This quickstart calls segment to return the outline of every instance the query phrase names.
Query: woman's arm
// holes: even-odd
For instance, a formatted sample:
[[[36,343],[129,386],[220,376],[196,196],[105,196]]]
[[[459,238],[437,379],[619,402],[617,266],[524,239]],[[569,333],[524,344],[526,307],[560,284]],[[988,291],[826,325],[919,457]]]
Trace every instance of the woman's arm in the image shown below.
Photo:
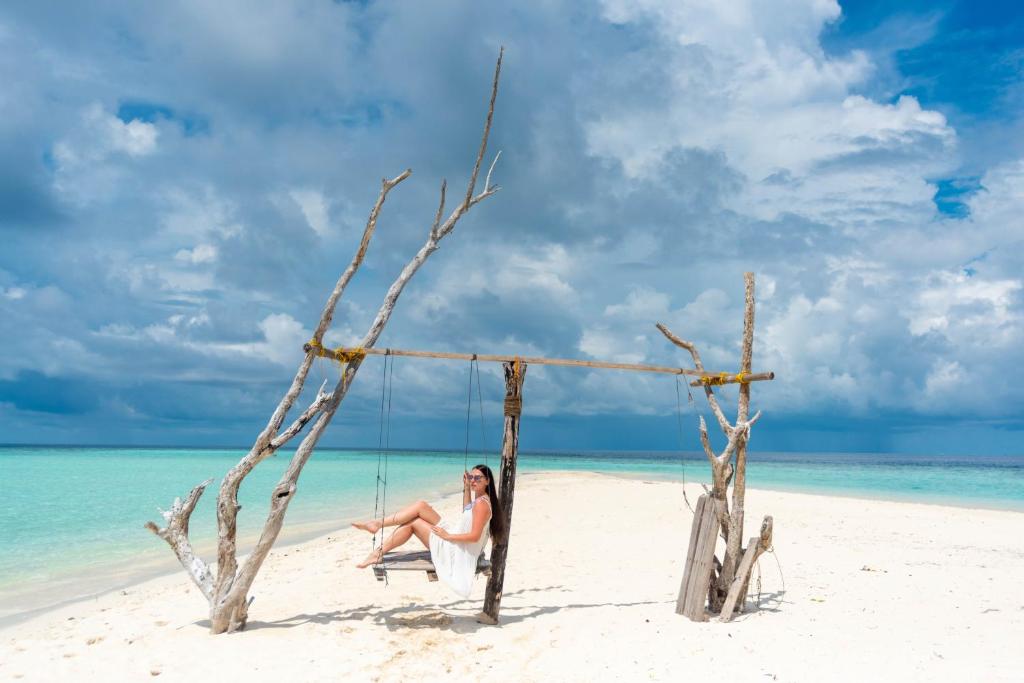
[[[491,514],[490,506],[482,499],[477,499],[473,507],[473,520],[471,529],[469,532],[461,534],[452,534],[438,526],[433,527],[433,530],[436,535],[445,540],[464,543],[473,543],[478,541],[482,534],[485,526],[489,521]]]
[[[471,494],[469,486],[468,473],[464,471],[463,476],[463,505],[464,507],[469,504],[471,498]]]

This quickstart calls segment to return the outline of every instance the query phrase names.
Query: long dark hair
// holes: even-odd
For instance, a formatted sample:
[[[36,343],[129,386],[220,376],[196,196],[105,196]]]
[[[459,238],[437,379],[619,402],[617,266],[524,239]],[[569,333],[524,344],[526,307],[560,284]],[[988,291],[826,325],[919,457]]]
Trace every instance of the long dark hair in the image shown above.
[[[486,478],[488,482],[487,487],[487,493],[491,506],[491,516],[489,524],[490,535],[494,541],[501,541],[505,530],[501,504],[498,498],[495,483],[495,478],[491,469],[485,464],[478,464],[471,468],[481,472]]]

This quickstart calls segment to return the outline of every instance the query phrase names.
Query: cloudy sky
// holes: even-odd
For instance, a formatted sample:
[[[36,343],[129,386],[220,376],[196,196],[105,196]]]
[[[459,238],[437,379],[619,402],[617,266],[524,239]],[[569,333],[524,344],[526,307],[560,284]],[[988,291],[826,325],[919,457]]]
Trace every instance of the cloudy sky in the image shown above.
[[[345,295],[328,342],[351,343],[362,336],[387,286],[428,233],[441,180],[463,187],[476,152],[495,56],[507,47],[491,148],[503,150],[494,178],[504,189],[465,218],[407,289],[380,344],[393,347],[689,364],[654,328],[659,320],[698,344],[710,369],[735,370],[742,322],[742,271],[757,272],[756,369],[774,369],[778,380],[754,386],[754,406],[763,410],[754,449],[1020,453],[1024,324],[1022,278],[1024,223],[1024,9],[1008,2],[902,2],[803,0],[536,2],[249,2],[4,2],[0,17],[0,443],[244,445],[259,431],[293,373],[327,293],[356,246],[381,178],[414,169],[386,204],[366,265]],[[676,449],[675,381],[669,376],[532,367],[526,382],[524,448]],[[462,447],[467,365],[405,359],[396,364],[392,445]],[[382,364],[368,360],[325,441],[338,446],[376,445]],[[501,390],[496,366],[482,368],[488,447],[498,438]],[[685,449],[699,448],[684,390]],[[324,361],[312,372],[316,384],[338,372]]]

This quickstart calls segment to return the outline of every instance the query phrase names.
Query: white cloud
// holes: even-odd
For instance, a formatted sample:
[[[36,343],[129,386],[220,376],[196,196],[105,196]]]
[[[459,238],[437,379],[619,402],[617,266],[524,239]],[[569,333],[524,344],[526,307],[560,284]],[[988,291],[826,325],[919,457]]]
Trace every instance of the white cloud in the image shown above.
[[[604,2],[606,15],[620,23],[636,23],[654,19],[663,41],[664,64],[656,68],[676,86],[656,100],[627,98],[603,103],[584,124],[590,153],[619,161],[629,176],[636,178],[663,174],[662,160],[672,148],[694,148],[723,152],[728,163],[747,179],[742,191],[729,198],[729,205],[751,216],[768,221],[790,212],[837,227],[868,225],[894,220],[927,220],[935,210],[931,200],[936,189],[925,180],[955,167],[956,134],[940,112],[924,109],[914,97],[902,96],[893,104],[879,103],[852,92],[872,73],[872,66],[863,52],[841,57],[826,55],[817,40],[823,28],[840,16],[837,2],[731,3]]]
[[[744,269],[759,274],[755,368],[776,370],[777,381],[757,387],[754,400],[774,413],[904,411],[1000,415],[1023,398],[1006,371],[1022,359],[1021,245],[1024,235],[1024,160],[983,169],[982,189],[967,198],[968,219],[937,215],[933,180],[956,170],[960,145],[969,145],[927,98],[876,96],[876,65],[866,52],[826,53],[821,33],[841,17],[837,2],[809,0],[713,3],[606,0],[602,15],[625,31],[557,4],[517,6],[524,31],[512,30],[495,134],[514,141],[500,168],[505,191],[476,208],[402,297],[386,343],[421,348],[461,345],[502,353],[570,355],[688,364],[651,326],[658,319],[699,344],[709,369],[733,370],[738,363]],[[157,4],[124,25],[148,61],[146,72],[87,47],[75,52],[51,36],[46,59],[12,93],[66,94],[25,138],[56,139],[48,167],[70,225],[43,269],[66,276],[52,290],[0,278],[0,301],[11,338],[46,350],[52,322],[75,323],[86,352],[100,347],[113,368],[129,343],[158,345],[161,359],[205,376],[220,371],[235,386],[252,381],[251,360],[292,368],[322,300],[318,290],[350,256],[338,226],[361,225],[380,176],[412,164],[417,174],[389,198],[371,254],[342,303],[330,344],[352,344],[412,240],[422,241],[440,178],[465,174],[465,111],[478,112],[491,40],[446,41],[464,4],[422,14],[413,4],[378,8],[379,30],[355,40],[357,7],[321,3],[299,10],[281,5],[239,21],[235,6]],[[665,408],[642,380],[623,375],[565,373],[531,367],[531,411],[653,411]],[[176,115],[153,123],[119,121],[111,108],[126,93],[144,93]],[[442,398],[447,375],[410,367],[407,377],[415,388]],[[471,14],[485,37],[511,25],[497,4]],[[45,362],[30,352],[0,368],[4,378]],[[440,40],[448,51],[437,61],[420,57]],[[281,299],[258,291],[264,281],[281,282]],[[182,375],[147,364],[142,377]],[[76,371],[100,373],[103,358]],[[202,132],[183,132],[193,115]]]
[[[309,189],[292,189],[289,194],[293,201],[298,205],[310,227],[321,237],[327,237],[330,231],[329,203],[321,192]]]
[[[959,273],[939,273],[931,275],[917,292],[912,311],[909,315],[909,331],[914,335],[922,335],[932,332],[939,333],[954,342],[970,341],[974,344],[995,347],[1003,347],[1020,342],[1022,315],[1014,307],[1016,295],[1023,288],[1020,280],[988,280]]]
[[[578,345],[579,350],[592,358],[600,360],[629,363],[640,363],[645,360],[648,343],[645,335],[636,335],[630,336],[628,331],[617,329],[613,330],[606,327],[585,328]]]
[[[215,246],[208,244],[201,244],[192,249],[181,249],[175,255],[175,260],[189,264],[194,265],[206,264],[216,262],[218,251]]]
[[[926,378],[924,387],[926,400],[944,399],[958,390],[967,377],[959,361],[936,360]]]
[[[134,120],[126,123],[94,102],[83,110],[75,126],[52,146],[52,157],[56,166],[53,182],[54,188],[65,201],[78,206],[86,206],[109,200],[124,190],[125,180],[133,163],[156,152],[159,132],[154,124]]]
[[[239,354],[271,362],[280,365],[290,365],[299,361],[303,355],[302,346],[312,337],[312,332],[288,314],[280,313],[268,315],[257,325],[263,336],[262,340],[245,343],[193,343],[189,345],[196,350],[217,355],[230,355]]]
[[[238,217],[238,208],[235,202],[222,196],[213,185],[206,184],[195,190],[189,190],[182,187],[172,186],[162,191],[161,198],[165,208],[161,222],[162,231],[169,239],[188,239],[192,240],[223,239],[237,236],[243,233],[244,228]]]
[[[416,303],[410,314],[421,321],[461,307],[463,300],[487,293],[503,301],[528,301],[534,299],[565,308],[567,314],[579,302],[579,294],[572,283],[580,260],[579,255],[571,255],[563,245],[554,242],[536,245],[520,245],[506,244],[480,249],[471,248],[458,262],[445,263],[428,292],[417,291],[414,295]]]
[[[624,316],[632,320],[640,318],[647,318],[653,321],[667,314],[671,300],[668,295],[645,286],[640,286],[631,290],[622,304],[609,304],[604,311],[604,316]]]
[[[154,124],[136,120],[125,122],[107,111],[99,104],[94,103],[85,109],[81,118],[81,128],[73,134],[71,139],[58,143],[55,152],[56,160],[63,165],[73,165],[99,162],[118,152],[123,153],[130,157],[139,157],[151,154],[156,151],[159,132]]]

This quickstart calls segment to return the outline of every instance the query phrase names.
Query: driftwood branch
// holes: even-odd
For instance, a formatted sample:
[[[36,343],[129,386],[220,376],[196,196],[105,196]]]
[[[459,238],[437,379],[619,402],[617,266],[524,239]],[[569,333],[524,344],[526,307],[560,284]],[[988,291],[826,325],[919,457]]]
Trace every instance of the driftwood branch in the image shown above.
[[[384,179],[377,200],[370,213],[359,248],[329,296],[304,357],[289,388],[251,449],[225,476],[217,501],[218,540],[217,577],[206,581],[204,591],[210,603],[211,631],[216,634],[245,628],[251,599],[247,599],[248,591],[281,530],[287,509],[294,495],[301,472],[345,396],[365,356],[358,352],[344,358],[344,370],[331,392],[325,393],[323,385],[312,403],[283,431],[279,432],[286,416],[301,393],[313,361],[323,351],[322,340],[331,322],[338,301],[364,259],[381,210],[390,190],[409,177],[412,171],[407,170],[391,180]],[[468,183],[465,198],[442,223],[447,185],[442,183],[439,207],[428,232],[427,240],[405,266],[389,288],[374,319],[359,346],[363,348],[373,348],[391,316],[398,299],[408,282],[472,206],[494,194],[498,188],[490,185],[492,164],[481,192],[474,194],[477,179],[486,150],[493,119],[503,53],[499,53],[481,143]],[[303,430],[309,423],[313,423],[294,453],[283,476],[273,490],[265,523],[256,545],[240,568],[238,563],[236,540],[237,535],[238,493],[241,483],[254,467]],[[179,542],[175,549],[186,547]]]
[[[242,482],[255,466],[274,453],[279,446],[291,436],[273,443],[284,419],[300,394],[316,355],[310,352],[305,355],[289,388],[251,449],[226,475],[221,485],[217,503],[218,539],[218,570],[215,588],[217,603],[212,606],[216,612],[233,587],[237,570],[237,515],[240,508],[237,501],[238,491]],[[374,233],[381,210],[390,191],[412,174],[408,169],[392,179],[383,179],[378,197],[370,213],[358,248],[350,263],[338,280],[327,300],[313,336],[313,341],[319,345],[331,321],[339,299],[363,261]],[[236,622],[224,623],[224,620],[212,619],[212,631],[231,630]],[[245,624],[243,618],[237,623]]]
[[[332,393],[324,393],[323,389],[326,385],[327,380],[324,380],[315,399],[305,411],[287,428],[271,441],[269,447],[275,451],[285,444],[302,430],[323,408],[330,401]]]
[[[682,339],[673,333],[662,323],[657,323],[656,326],[670,342],[686,350],[690,353],[694,363],[695,368],[702,373],[705,371],[700,355],[695,345],[691,342]],[[710,385],[704,385],[705,394],[708,402],[723,432],[728,435],[729,431],[729,424],[724,413],[719,404]]]
[[[760,416],[760,412],[748,421],[750,397],[750,384],[741,384],[739,390],[736,424],[736,430],[740,433],[736,445],[736,458],[730,518],[730,536],[728,542],[719,587],[725,590],[733,581],[742,552],[741,544],[745,510],[745,496],[747,449],[751,426]],[[751,368],[753,340],[755,295],[754,288],[754,274],[747,271],[744,275],[744,325],[740,372],[749,372]]]
[[[160,511],[166,525],[161,528],[151,521],[146,523],[145,527],[162,539],[167,542],[192,580],[208,600],[212,597],[213,577],[209,567],[204,561],[195,555],[189,537],[189,524],[190,518],[199,500],[206,488],[214,480],[208,479],[192,489],[183,502],[179,497],[175,499],[170,509],[165,511]]]
[[[470,177],[464,202],[465,209],[468,209],[473,198],[473,194],[479,170],[486,152],[491,127],[493,119],[494,109],[497,95],[504,48],[499,49],[499,55],[496,63],[487,115],[478,154]],[[490,172],[488,172],[487,181],[484,190],[485,195],[490,189],[489,184]]]
[[[430,235],[435,239],[439,239],[438,235],[438,231],[445,206],[447,181],[443,179],[441,184],[439,205],[437,211],[434,222],[431,228]]]
[[[703,385],[709,405],[727,439],[722,451],[716,454],[711,444],[704,418],[700,417],[700,438],[702,447],[712,469],[711,501],[715,502],[718,525],[713,538],[707,537],[695,518],[690,556],[695,545],[704,548],[715,541],[720,533],[727,543],[721,563],[714,557],[706,590],[711,612],[720,612],[724,621],[729,620],[738,603],[741,608],[749,578],[750,568],[760,552],[770,545],[772,519],[767,518],[761,532],[765,544],[754,538],[746,551],[741,547],[744,519],[746,456],[752,427],[761,417],[760,410],[749,418],[751,372],[754,320],[754,273],[745,273],[744,322],[740,370],[736,375],[712,377],[706,373],[698,349],[694,343],[681,338],[659,322],[657,327],[669,341],[690,353],[696,369],[702,373],[702,378],[693,384]],[[735,424],[730,424],[711,386],[725,383],[727,377],[734,378],[740,385]],[[696,587],[687,585],[684,578],[683,591],[689,600],[697,600]],[[680,611],[695,619],[703,618],[703,613],[688,602],[690,609]],[[727,495],[732,483],[732,503],[730,507]],[[764,379],[774,379],[774,373],[765,373]],[[691,577],[689,562],[684,576]]]
[[[773,517],[765,516],[763,520],[760,535],[749,539],[748,544],[731,585],[720,613],[720,620],[724,622],[731,621],[737,608],[742,611],[743,602],[748,592],[751,571],[759,556],[771,548],[773,535]]]
[[[491,177],[494,169],[501,154],[500,149],[496,154],[490,166],[486,176],[484,186],[485,190],[489,190],[492,189],[491,181]]]

